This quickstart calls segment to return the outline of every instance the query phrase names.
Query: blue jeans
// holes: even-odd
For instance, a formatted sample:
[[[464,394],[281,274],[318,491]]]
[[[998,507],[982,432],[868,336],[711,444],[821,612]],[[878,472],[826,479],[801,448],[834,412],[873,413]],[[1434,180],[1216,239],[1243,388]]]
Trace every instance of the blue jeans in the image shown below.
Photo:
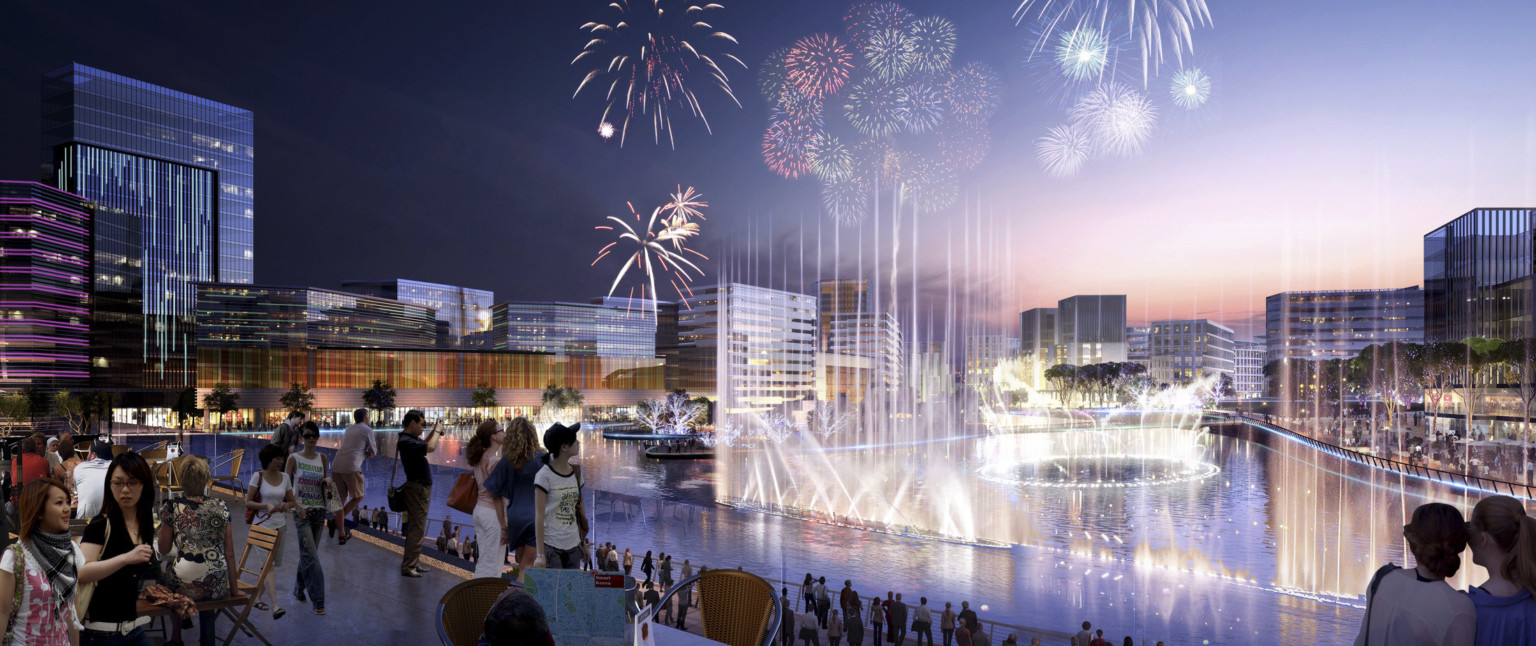
[[[80,632],[80,643],[84,646],[152,646],[142,626],[134,629],[126,635],[113,632],[103,632],[91,630],[85,630]]]
[[[297,569],[294,595],[307,594],[315,609],[323,609],[325,605],[324,576],[318,556],[320,538],[325,528],[325,509],[309,508],[303,516],[294,513],[295,530],[299,534],[300,558]]]

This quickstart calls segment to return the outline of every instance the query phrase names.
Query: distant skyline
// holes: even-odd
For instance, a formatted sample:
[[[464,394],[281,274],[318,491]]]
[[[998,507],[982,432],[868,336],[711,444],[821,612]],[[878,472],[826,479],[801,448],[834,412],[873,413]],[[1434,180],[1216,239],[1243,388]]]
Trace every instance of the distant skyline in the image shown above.
[[[777,258],[800,240],[823,242],[823,274],[832,266],[825,248],[838,235],[845,260],[872,231],[836,227],[821,216],[815,182],[782,180],[765,169],[758,151],[768,107],[756,88],[756,66],[769,51],[815,31],[837,31],[849,2],[727,2],[715,25],[741,41],[732,51],[754,69],[730,71],[740,110],[717,92],[702,92],[715,134],[688,119],[678,123],[677,150],[633,138],[622,148],[595,133],[602,103],[594,97],[571,98],[582,73],[569,64],[585,42],[579,25],[602,15],[605,2],[489,3],[424,12],[401,2],[174,7],[22,0],[0,10],[0,179],[38,180],[39,85],[42,74],[74,61],[254,111],[256,123],[256,282],[337,287],[342,280],[392,276],[495,290],[498,299],[586,300],[606,293],[612,272],[587,266],[607,237],[591,229],[605,217],[660,203],[676,185],[697,187],[711,204],[699,247],[716,257],[772,248]],[[1194,60],[1214,78],[1211,103],[1187,115],[1162,102],[1159,128],[1137,158],[1092,161],[1072,180],[1048,179],[1034,159],[1033,140],[1062,120],[1061,105],[1037,87],[1038,71],[1025,65],[1029,29],[1011,24],[1015,0],[956,2],[906,1],[917,15],[946,15],[960,30],[959,60],[985,60],[1003,79],[1003,106],[992,122],[992,152],[962,187],[978,216],[925,215],[919,227],[922,292],[934,294],[966,236],[983,232],[1007,270],[994,324],[1016,323],[1017,312],[1081,293],[1127,293],[1130,321],[1188,317],[1213,318],[1237,329],[1240,338],[1262,332],[1263,297],[1286,290],[1402,287],[1421,284],[1421,235],[1475,207],[1536,206],[1536,58],[1528,55],[1523,26],[1536,23],[1536,5],[1510,0],[1467,7],[1421,1],[1342,4],[1317,0],[1268,4],[1209,2],[1215,27],[1196,31]],[[1148,89],[1156,95],[1172,73],[1166,68]]]

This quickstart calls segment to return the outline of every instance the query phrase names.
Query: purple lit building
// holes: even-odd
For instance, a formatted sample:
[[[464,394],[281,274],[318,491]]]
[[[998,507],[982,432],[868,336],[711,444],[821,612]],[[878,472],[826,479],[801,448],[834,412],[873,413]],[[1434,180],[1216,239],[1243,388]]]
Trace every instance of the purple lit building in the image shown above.
[[[83,198],[34,182],[0,181],[0,388],[10,389],[34,385],[58,388],[86,386],[89,370],[89,331],[88,288],[90,284],[89,248],[92,206]]]

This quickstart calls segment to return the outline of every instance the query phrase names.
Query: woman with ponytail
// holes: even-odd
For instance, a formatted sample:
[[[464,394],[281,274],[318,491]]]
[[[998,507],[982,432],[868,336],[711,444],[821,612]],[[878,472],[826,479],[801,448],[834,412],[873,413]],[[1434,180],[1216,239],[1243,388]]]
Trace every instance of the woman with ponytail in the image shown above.
[[[492,419],[481,422],[467,448],[467,458],[478,488],[477,503],[473,510],[476,538],[485,554],[495,555],[495,558],[481,558],[476,561],[475,578],[501,577],[505,559],[498,555],[504,554],[506,539],[506,525],[504,500],[487,488],[486,481],[499,459],[497,455],[504,433],[498,421]]]
[[[1477,611],[1476,645],[1523,646],[1536,646],[1536,555],[1536,519],[1529,515],[1520,501],[1509,496],[1493,496],[1480,501],[1474,508],[1469,525],[1470,532],[1469,545],[1472,549],[1474,562],[1488,571],[1489,579],[1480,586],[1474,586],[1467,592]]]
[[[1478,614],[1468,597],[1444,582],[1461,567],[1461,553],[1466,549],[1468,537],[1467,523],[1457,508],[1441,503],[1427,503],[1415,509],[1410,523],[1404,526],[1403,534],[1417,564],[1409,570],[1389,564],[1377,571],[1367,590],[1367,603],[1360,633],[1355,641],[1356,646],[1473,646]]]

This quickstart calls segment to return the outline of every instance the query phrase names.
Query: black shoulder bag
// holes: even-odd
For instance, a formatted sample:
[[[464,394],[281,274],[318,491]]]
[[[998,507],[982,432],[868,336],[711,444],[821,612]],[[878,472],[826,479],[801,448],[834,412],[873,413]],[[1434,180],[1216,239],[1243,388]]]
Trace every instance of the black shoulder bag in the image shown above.
[[[1368,587],[1367,611],[1364,630],[1365,646],[1370,646],[1369,633],[1376,592],[1385,576],[1396,570],[1401,568],[1395,564],[1387,563],[1377,570]]]

